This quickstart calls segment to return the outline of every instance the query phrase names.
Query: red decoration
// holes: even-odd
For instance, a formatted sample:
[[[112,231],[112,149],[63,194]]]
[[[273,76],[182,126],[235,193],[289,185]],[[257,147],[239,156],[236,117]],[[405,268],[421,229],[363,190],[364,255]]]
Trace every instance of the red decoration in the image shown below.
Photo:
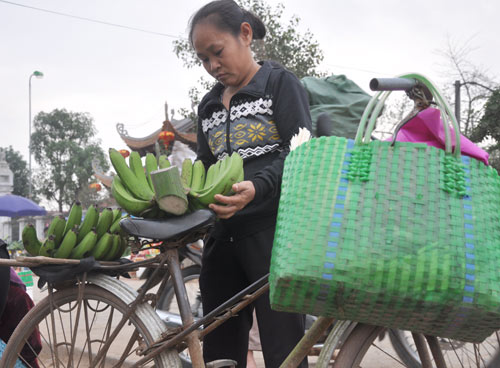
[[[173,132],[167,131],[161,131],[158,136],[158,139],[162,141],[166,147],[169,143],[175,139],[175,135]]]
[[[101,190],[102,188],[102,186],[98,183],[91,183],[90,185],[89,183],[89,188],[92,189],[93,189],[97,192]]]
[[[124,158],[127,158],[130,154],[130,152],[128,150],[122,149],[118,151]]]

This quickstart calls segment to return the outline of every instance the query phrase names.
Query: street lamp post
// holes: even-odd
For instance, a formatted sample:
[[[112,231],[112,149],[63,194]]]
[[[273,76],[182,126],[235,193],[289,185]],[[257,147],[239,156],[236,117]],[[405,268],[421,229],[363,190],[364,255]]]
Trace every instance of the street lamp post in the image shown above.
[[[43,73],[39,71],[35,71],[30,75],[29,80],[29,194],[28,196],[31,200],[32,194],[32,175],[31,154],[31,127],[32,123],[31,114],[31,80],[34,75],[37,78],[43,78]]]

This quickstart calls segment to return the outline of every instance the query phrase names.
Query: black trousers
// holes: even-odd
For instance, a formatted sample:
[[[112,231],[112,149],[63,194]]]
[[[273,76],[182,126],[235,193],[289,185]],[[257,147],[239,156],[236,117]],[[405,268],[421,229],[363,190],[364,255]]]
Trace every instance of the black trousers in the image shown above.
[[[266,368],[272,368],[279,367],[304,334],[304,315],[274,311],[270,308],[269,293],[265,293],[253,303],[210,333],[204,338],[203,345],[204,358],[206,362],[221,359],[232,359],[238,362],[238,367],[246,367],[249,331],[252,325],[252,314],[255,307],[263,352]],[[210,238],[204,246],[200,284],[204,314],[209,312],[234,295],[269,272],[271,253],[275,227],[274,226],[237,241],[226,241]],[[299,367],[308,367],[306,358]]]
[[[10,267],[6,266],[0,266],[0,317],[2,314],[7,301],[7,297],[10,285]],[[5,259],[10,259],[8,252],[6,248],[7,244],[0,239],[0,258]]]

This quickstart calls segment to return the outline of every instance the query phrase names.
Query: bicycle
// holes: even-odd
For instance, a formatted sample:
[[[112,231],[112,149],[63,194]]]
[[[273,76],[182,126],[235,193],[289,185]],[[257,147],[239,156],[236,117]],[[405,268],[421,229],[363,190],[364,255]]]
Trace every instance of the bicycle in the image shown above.
[[[178,219],[177,223],[184,223],[182,227],[177,226],[173,232],[164,229],[166,222],[136,219],[125,221],[125,226],[135,237],[170,238],[164,243],[163,253],[155,258],[133,264],[113,266],[102,266],[103,270],[123,272],[139,266],[155,267],[155,271],[146,281],[137,293],[118,279],[100,273],[84,274],[77,280],[49,286],[49,296],[35,306],[22,321],[12,336],[0,363],[2,367],[11,367],[19,356],[19,352],[34,329],[39,327],[45,347],[38,359],[45,366],[101,366],[120,367],[131,366],[181,367],[178,352],[187,346],[191,345],[190,354],[195,366],[202,366],[196,360],[196,356],[201,359],[201,353],[196,347],[197,340],[242,308],[249,304],[268,288],[265,278],[247,288],[213,312],[194,323],[186,296],[178,261],[176,247],[204,234],[216,219],[211,211],[202,210]],[[345,339],[334,361],[334,367],[354,367],[383,328],[351,323],[344,321],[335,324],[316,363],[316,367],[328,365],[341,340]],[[184,328],[166,329],[164,323],[153,309],[155,299],[152,294],[145,294],[153,286],[155,275],[164,267],[168,259],[173,282],[178,288],[177,292]],[[320,317],[283,366],[290,366],[301,360],[327,328],[333,323],[333,319]],[[160,283],[168,282],[168,272]],[[140,247],[151,242],[142,240]],[[359,345],[360,338],[365,344]],[[120,341],[115,340],[120,333]],[[85,326],[79,329],[80,322]]]
[[[137,248],[163,240],[162,244],[157,247],[163,252],[154,258],[132,264],[109,266],[102,266],[101,270],[123,273],[141,266],[156,268],[137,292],[118,279],[101,273],[84,273],[76,279],[48,285],[49,295],[39,303],[27,314],[9,340],[0,365],[4,367],[13,366],[19,355],[29,336],[38,329],[42,335],[42,342],[45,346],[41,355],[32,349],[32,353],[38,356],[43,365],[64,366],[63,360],[73,367],[86,359],[88,366],[117,366],[181,367],[176,347],[182,350],[187,344],[194,366],[203,366],[199,339],[225,320],[246,306],[268,289],[265,277],[244,290],[212,312],[195,322],[190,309],[178,259],[178,248],[202,238],[215,221],[215,214],[208,210],[199,210],[183,217],[161,222],[153,220],[133,219],[124,220],[124,226],[135,239]],[[178,329],[166,329],[164,323],[154,310],[156,296],[146,293],[161,282],[160,290],[164,288],[170,276],[172,276],[183,324],[188,327],[177,333]],[[159,273],[167,265],[169,272],[158,278]],[[122,342],[126,334],[125,344],[116,341],[118,334]],[[203,324],[204,330],[197,331]],[[226,314],[220,318],[221,313]]]
[[[31,310],[21,322],[10,339],[0,362],[1,367],[12,367],[21,356],[20,352],[33,332],[38,330],[42,334],[44,347],[41,352],[32,349],[31,353],[36,355],[41,366],[140,367],[181,367],[178,352],[188,348],[194,367],[204,367],[200,344],[203,337],[268,290],[267,276],[246,288],[205,316],[194,320],[183,280],[178,255],[178,249],[205,236],[216,220],[213,211],[199,210],[184,216],[166,220],[124,219],[121,225],[134,240],[132,246],[137,250],[151,244],[162,243],[155,246],[162,252],[154,258],[132,264],[120,264],[100,267],[99,272],[83,273],[74,279],[49,284],[48,296]],[[316,367],[327,367],[333,358],[333,367],[358,367],[373,342],[386,328],[347,321],[336,321],[332,318],[320,317],[314,324],[285,361],[282,367],[293,367],[305,357],[315,343],[333,323],[332,329],[316,362]],[[168,327],[154,310],[157,300],[157,292],[151,292],[157,285],[163,291],[171,276],[182,321],[181,327]],[[437,337],[413,335],[423,368],[431,367],[431,359],[423,341],[428,341],[438,368],[447,367]],[[102,272],[113,272],[119,275],[141,266],[155,268],[137,292],[115,277],[107,275]],[[227,361],[207,362],[206,367],[232,366],[235,362]],[[483,365],[480,349],[476,347],[475,366]],[[496,367],[498,362],[495,358],[488,363],[488,368]]]

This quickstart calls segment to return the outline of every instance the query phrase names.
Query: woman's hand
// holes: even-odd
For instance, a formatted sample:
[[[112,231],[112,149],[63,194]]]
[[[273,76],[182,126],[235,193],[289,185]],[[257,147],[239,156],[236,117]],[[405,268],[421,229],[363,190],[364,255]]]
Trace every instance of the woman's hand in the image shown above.
[[[225,196],[218,194],[214,197],[216,201],[222,204],[210,204],[209,207],[211,209],[216,213],[218,217],[223,219],[227,219],[231,217],[238,211],[244,208],[248,203],[254,199],[255,195],[255,187],[251,181],[243,181],[233,185],[232,189],[236,194],[229,196]]]

